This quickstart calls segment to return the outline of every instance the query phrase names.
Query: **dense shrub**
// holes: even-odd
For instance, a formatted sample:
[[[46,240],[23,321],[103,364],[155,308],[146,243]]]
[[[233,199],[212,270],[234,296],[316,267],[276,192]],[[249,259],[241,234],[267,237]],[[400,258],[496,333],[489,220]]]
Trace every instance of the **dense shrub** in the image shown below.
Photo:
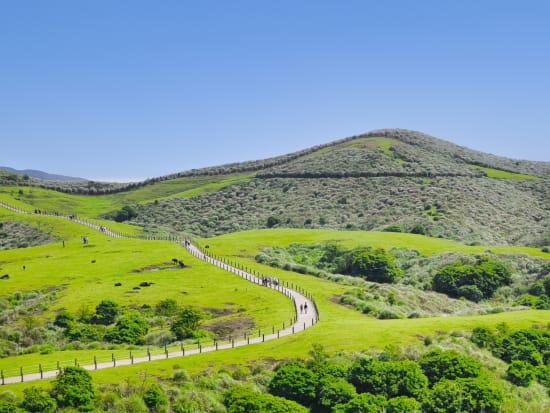
[[[277,368],[274,376],[268,386],[270,392],[274,395],[284,397],[290,400],[293,400],[305,406],[309,406],[314,403],[316,399],[317,381],[317,376],[301,362],[297,361],[292,361]]]
[[[107,341],[115,343],[143,344],[145,335],[147,334],[149,327],[147,323],[138,312],[131,312],[118,319],[114,327],[107,332],[105,338]]]
[[[197,309],[190,307],[186,307],[181,310],[178,315],[175,321],[172,323],[171,330],[178,340],[193,337],[199,327],[201,322],[204,318],[204,313]]]
[[[437,382],[443,379],[448,379],[452,380],[460,378],[478,377],[481,371],[481,364],[477,361],[470,357],[462,354],[454,350],[448,350],[442,351],[437,349],[424,354],[419,361],[420,366],[432,385]]]
[[[359,393],[366,392],[383,396],[389,398],[400,396],[418,397],[422,395],[427,388],[428,380],[417,363],[411,361],[393,362],[383,362],[372,359],[361,358],[354,363],[350,370],[349,375],[350,382],[354,385]]]
[[[58,407],[67,408],[73,408],[79,411],[94,411],[95,407],[95,391],[93,387],[91,374],[82,368],[69,366],[62,369],[59,375],[53,380],[51,394],[56,399]]]
[[[432,286],[435,291],[447,294],[452,297],[460,297],[461,293],[470,296],[464,298],[477,298],[480,294],[482,298],[490,298],[499,287],[509,284],[511,281],[511,274],[509,269],[501,263],[493,261],[486,257],[480,257],[474,265],[455,264],[442,268],[433,278]]]
[[[23,390],[23,394],[24,398],[21,404],[22,408],[29,412],[36,413],[46,413],[55,412],[57,405],[56,400],[47,393],[41,389],[34,386],[32,386]]]
[[[506,372],[506,379],[518,386],[528,387],[534,380],[535,378],[535,368],[529,363],[525,361],[519,360],[513,360],[509,366]]]

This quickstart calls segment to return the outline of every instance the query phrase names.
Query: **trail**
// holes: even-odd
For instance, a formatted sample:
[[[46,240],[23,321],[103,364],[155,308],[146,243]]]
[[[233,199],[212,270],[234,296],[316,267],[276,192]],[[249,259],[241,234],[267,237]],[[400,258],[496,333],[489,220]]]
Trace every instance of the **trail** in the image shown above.
[[[200,345],[196,348],[158,354],[149,354],[143,357],[134,357],[106,362],[90,364],[79,366],[87,370],[96,370],[123,366],[171,358],[186,357],[214,351],[228,350],[237,347],[256,344],[280,338],[301,332],[311,327],[317,323],[319,316],[315,303],[309,295],[281,285],[269,284],[264,286],[261,278],[213,257],[189,241],[185,240],[177,242],[191,254],[197,258],[234,274],[254,284],[259,288],[270,288],[284,295],[294,303],[295,312],[294,323],[285,328],[269,334],[262,334],[254,337],[250,336],[241,340],[232,340],[225,343],[218,343],[204,347]],[[45,371],[8,377],[2,377],[1,385],[52,378],[59,374],[60,369]],[[119,238],[132,238],[112,231],[103,226],[88,222],[71,216],[55,214],[40,214],[70,220],[101,232],[109,236]],[[13,207],[0,201],[0,206],[15,212],[27,214],[33,213]]]

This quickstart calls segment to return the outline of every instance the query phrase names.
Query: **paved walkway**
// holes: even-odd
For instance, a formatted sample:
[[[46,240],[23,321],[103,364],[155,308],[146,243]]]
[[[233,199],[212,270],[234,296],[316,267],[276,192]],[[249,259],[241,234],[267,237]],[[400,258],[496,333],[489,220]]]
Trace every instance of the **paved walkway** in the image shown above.
[[[195,348],[140,357],[136,357],[81,366],[87,370],[95,370],[147,362],[169,358],[184,357],[208,352],[224,350],[247,345],[251,345],[280,338],[300,332],[314,325],[319,320],[315,304],[306,294],[284,286],[271,284],[264,287],[261,278],[212,257],[207,253],[202,251],[189,241],[186,240],[180,243],[188,252],[197,258],[237,275],[250,282],[258,284],[258,288],[271,288],[283,294],[293,301],[295,309],[294,323],[285,328],[269,334],[264,334],[244,339],[202,347],[200,345]],[[58,374],[60,370],[51,370],[40,373],[23,374],[18,376],[4,377],[1,384],[6,384],[52,378]],[[120,234],[116,234],[105,227],[67,216],[47,214],[51,216],[56,216],[60,218],[67,218],[114,237],[124,237]],[[13,207],[0,201],[0,206],[21,213],[30,213]]]

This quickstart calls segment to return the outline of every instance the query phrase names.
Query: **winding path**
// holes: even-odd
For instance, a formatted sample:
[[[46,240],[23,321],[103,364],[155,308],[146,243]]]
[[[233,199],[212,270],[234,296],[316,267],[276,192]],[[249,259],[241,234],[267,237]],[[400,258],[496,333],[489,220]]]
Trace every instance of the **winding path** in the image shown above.
[[[127,359],[115,360],[80,366],[87,370],[95,370],[147,362],[157,360],[195,355],[202,353],[229,349],[276,339],[300,332],[316,324],[319,318],[318,310],[314,301],[309,294],[299,288],[294,289],[287,286],[271,284],[263,287],[262,278],[228,264],[221,260],[213,257],[193,244],[189,240],[177,241],[191,254],[197,258],[239,276],[248,281],[258,285],[258,288],[271,288],[283,294],[293,301],[295,309],[294,322],[287,327],[277,331],[273,330],[268,334],[259,334],[255,337],[250,336],[239,341],[233,340],[223,343],[216,343],[212,345],[203,347],[199,344],[196,348],[177,351],[153,355],[148,352],[148,356],[140,357],[131,357]],[[53,378],[61,371],[57,369],[27,374],[22,373],[16,376],[5,377],[2,371],[1,385],[13,383]],[[69,216],[54,214],[42,214],[40,215],[54,216],[63,219],[69,219],[75,222],[89,227],[112,237],[121,238],[129,238],[131,237],[116,233],[102,226]],[[0,206],[15,212],[29,214],[33,213],[13,207],[0,201]]]

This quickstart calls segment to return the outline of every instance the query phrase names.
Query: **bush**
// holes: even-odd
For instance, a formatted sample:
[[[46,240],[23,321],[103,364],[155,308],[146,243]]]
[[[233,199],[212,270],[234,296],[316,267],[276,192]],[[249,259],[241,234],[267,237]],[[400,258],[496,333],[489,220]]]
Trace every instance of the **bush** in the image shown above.
[[[89,372],[79,367],[71,367],[69,366],[62,369],[58,376],[53,380],[51,394],[56,400],[59,407],[66,408],[74,408],[80,411],[95,411],[95,391],[92,384],[92,378]]]
[[[22,390],[24,398],[22,404],[21,402],[21,407],[26,410],[33,413],[47,413],[56,411],[57,405],[56,400],[47,393],[40,389],[34,386]]]
[[[197,330],[204,316],[203,312],[199,310],[195,309],[191,307],[187,307],[181,310],[177,318],[173,323],[171,327],[171,330],[178,340],[184,340],[182,339],[193,337]]]
[[[146,405],[151,412],[159,413],[160,412],[166,411],[167,399],[162,390],[159,386],[155,384],[145,391],[143,395],[143,399]]]
[[[93,323],[105,325],[109,325],[114,323],[119,312],[118,304],[116,302],[109,300],[102,300],[96,307],[96,311],[91,320]]]
[[[115,326],[106,333],[105,338],[107,341],[120,344],[122,343],[135,344],[143,344],[145,335],[147,334],[149,327],[147,323],[138,312],[132,312],[120,318],[116,323]]]
[[[316,396],[317,378],[315,374],[305,366],[302,362],[294,361],[283,365],[278,368],[268,386],[269,391],[274,395],[283,397],[297,402],[305,406],[309,406],[314,403]]]
[[[482,366],[479,362],[454,350],[448,350],[442,351],[438,349],[424,354],[419,361],[420,366],[432,385],[437,382],[443,379],[451,379],[475,377],[480,375]]]
[[[511,281],[511,272],[507,267],[500,263],[493,261],[486,257],[480,257],[474,265],[455,264],[442,268],[434,277],[432,283],[432,288],[436,291],[443,293],[456,298],[460,297],[462,292],[463,296],[469,295],[476,299],[480,293],[482,298],[490,298],[499,287],[509,284]],[[461,287],[469,287],[461,290]]]
[[[518,386],[527,387],[534,381],[535,377],[535,370],[533,366],[526,361],[518,360],[514,360],[510,365],[507,370],[506,375],[506,379],[514,384]]]

